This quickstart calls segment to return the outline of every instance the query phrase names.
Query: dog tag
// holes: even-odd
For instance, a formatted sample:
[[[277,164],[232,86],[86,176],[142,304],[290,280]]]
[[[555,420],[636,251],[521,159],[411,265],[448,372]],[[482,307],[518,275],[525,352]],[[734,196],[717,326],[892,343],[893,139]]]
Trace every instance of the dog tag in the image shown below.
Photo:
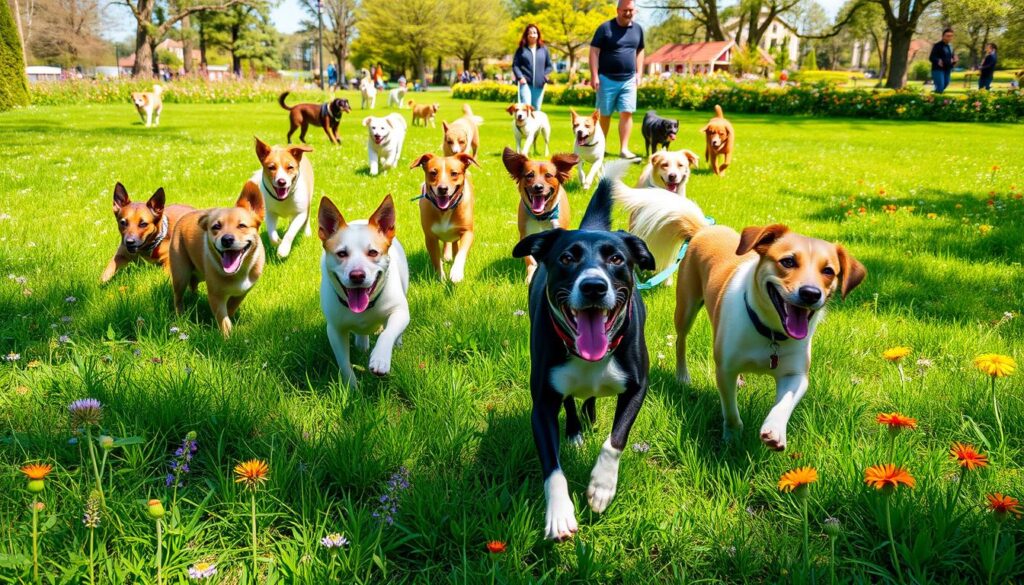
[[[769,366],[771,370],[777,369],[778,365],[779,358],[778,353],[778,344],[773,341],[770,346],[772,351],[770,358],[770,362]]]

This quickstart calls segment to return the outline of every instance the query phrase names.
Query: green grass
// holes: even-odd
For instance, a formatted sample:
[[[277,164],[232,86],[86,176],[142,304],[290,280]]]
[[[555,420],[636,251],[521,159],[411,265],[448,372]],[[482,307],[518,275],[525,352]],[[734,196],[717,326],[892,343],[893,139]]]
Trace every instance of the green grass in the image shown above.
[[[301,237],[286,262],[273,258],[242,308],[231,340],[220,338],[203,295],[187,297],[188,315],[174,316],[168,279],[155,267],[131,267],[102,288],[97,280],[119,241],[109,199],[116,180],[138,199],[163,185],[170,201],[202,206],[229,205],[257,165],[251,137],[283,142],[286,116],[276,105],[167,105],[160,128],[142,128],[131,105],[29,108],[0,116],[4,153],[0,176],[0,355],[17,352],[21,359],[0,367],[0,582],[31,582],[30,496],[16,467],[38,459],[56,464],[41,498],[41,559],[45,583],[87,582],[88,534],[81,516],[93,479],[84,440],[72,445],[67,404],[91,396],[104,403],[103,432],[145,441],[111,451],[105,483],[107,506],[95,535],[98,583],[155,583],[155,531],[143,503],[159,497],[166,507],[163,574],[167,583],[185,582],[187,566],[216,560],[222,583],[252,583],[248,495],[232,482],[231,469],[241,458],[265,458],[272,471],[257,499],[260,582],[829,582],[830,542],[823,530],[826,515],[843,522],[835,547],[839,582],[895,582],[881,498],[862,485],[865,466],[889,461],[889,439],[873,420],[876,412],[897,410],[918,419],[920,428],[897,437],[895,461],[906,465],[919,484],[892,497],[894,531],[903,579],[915,582],[986,582],[994,522],[981,505],[986,491],[1024,496],[1022,373],[998,381],[1007,445],[999,448],[987,380],[970,363],[981,352],[1000,352],[1024,359],[1023,236],[1024,146],[1018,126],[731,116],[738,133],[735,162],[724,179],[696,170],[688,191],[710,217],[735,228],[780,221],[805,234],[841,242],[870,270],[867,279],[845,302],[836,302],[815,340],[810,390],[791,420],[786,453],[769,452],[755,433],[775,397],[770,379],[748,376],[739,407],[748,429],[736,444],[723,445],[707,318],[700,317],[690,340],[692,388],[674,382],[673,291],[647,293],[651,387],[623,457],[617,498],[600,517],[585,507],[589,471],[610,427],[614,401],[599,401],[598,425],[579,450],[563,444],[561,454],[582,529],[572,543],[552,544],[542,540],[544,501],[530,425],[528,324],[523,262],[512,258],[517,196],[499,158],[512,132],[502,104],[472,103],[485,119],[477,183],[477,234],[464,283],[455,288],[439,283],[429,270],[414,202],[423,174],[406,168],[369,178],[360,110],[343,119],[341,147],[330,147],[320,130],[311,129],[317,195],[330,195],[348,219],[365,218],[389,192],[398,204],[398,235],[411,256],[411,322],[388,379],[376,380],[360,368],[361,390],[340,388],[318,301],[320,241]],[[799,508],[775,487],[781,473],[804,464],[818,468],[820,480],[810,488],[810,570],[804,568]],[[972,442],[990,454],[991,468],[971,476],[953,512],[943,503],[956,488],[956,471],[946,454],[952,441]],[[187,432],[196,431],[200,447],[175,507],[164,483],[168,458]],[[1024,560],[1012,554],[1022,530],[1012,521],[1002,526],[994,582],[1024,578]],[[372,518],[389,477],[404,465],[411,479],[391,526]],[[674,112],[683,126],[676,146],[700,150],[706,113]],[[414,127],[406,143],[403,162],[440,146],[440,130]],[[551,107],[556,151],[571,149],[567,108]],[[895,345],[911,346],[906,385],[880,352]],[[332,560],[318,539],[342,531],[352,543]],[[570,194],[577,222],[589,197],[573,183]],[[509,543],[505,555],[488,555],[484,543],[493,539]],[[460,105],[433,93],[448,120]],[[638,130],[631,148],[643,151]]]

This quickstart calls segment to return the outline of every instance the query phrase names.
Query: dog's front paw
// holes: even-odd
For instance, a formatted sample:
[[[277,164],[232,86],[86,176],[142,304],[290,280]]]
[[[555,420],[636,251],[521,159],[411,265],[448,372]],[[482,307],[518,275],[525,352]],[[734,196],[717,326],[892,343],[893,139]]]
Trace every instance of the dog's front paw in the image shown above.
[[[776,451],[783,451],[786,447],[786,433],[784,427],[776,427],[766,423],[761,429],[760,434],[760,438],[766,447]]]
[[[546,524],[545,537],[550,540],[563,541],[572,537],[578,530],[578,525],[575,516],[575,511],[573,503],[566,489],[558,490],[551,490],[547,498]]]
[[[390,352],[378,348],[370,355],[369,367],[370,372],[377,376],[385,376],[390,372],[391,362],[391,356]]]
[[[290,253],[291,249],[291,242],[282,242],[277,248],[276,252],[279,258],[287,258]]]
[[[464,278],[464,268],[461,266],[453,266],[450,271],[449,276],[449,280],[454,284],[460,283]]]
[[[679,383],[685,386],[690,386],[692,381],[690,374],[686,365],[684,364],[678,364],[676,371],[676,378]]]
[[[611,446],[610,440],[605,441],[591,475],[591,480],[587,490],[587,498],[592,510],[597,513],[603,513],[616,495],[620,457],[622,452]]]
[[[355,335],[355,347],[360,351],[365,352],[369,350],[370,344],[368,335]]]

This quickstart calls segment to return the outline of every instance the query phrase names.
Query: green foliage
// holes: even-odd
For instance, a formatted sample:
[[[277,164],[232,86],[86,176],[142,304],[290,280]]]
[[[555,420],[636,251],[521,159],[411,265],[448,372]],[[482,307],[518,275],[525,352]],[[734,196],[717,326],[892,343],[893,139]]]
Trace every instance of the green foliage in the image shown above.
[[[167,66],[173,71],[182,66],[182,60],[173,51],[158,50],[156,55],[158,63]]]
[[[258,83],[242,81],[222,81],[211,83],[198,79],[181,79],[162,84],[164,88],[163,101],[169,103],[275,103],[280,93],[289,90],[293,92],[290,99],[318,102],[323,101],[324,93],[317,91],[296,91],[290,85],[283,83]],[[32,84],[30,96],[33,105],[57,105],[130,103],[131,93],[137,91],[151,91],[153,82],[149,80],[131,80],[130,79],[73,80],[51,83]]]
[[[647,47],[647,53],[650,54],[666,44],[697,42],[704,39],[698,36],[701,32],[700,24],[692,18],[687,18],[683,15],[673,13],[666,19],[655,25],[645,29],[645,43]]]
[[[817,55],[816,50],[812,49],[808,51],[801,65],[801,70],[812,71],[818,70],[817,59]]]
[[[931,78],[931,69],[930,62],[926,61],[916,61],[911,66],[910,79],[917,81],[925,81]]]
[[[862,80],[865,78],[863,73],[859,72],[835,71],[813,70],[805,70],[801,69],[791,75],[791,81],[813,84],[821,83],[836,84],[848,84],[856,80]]]
[[[507,42],[510,47],[517,46],[523,30],[530,23],[537,24],[552,55],[553,61],[564,58],[569,60],[571,69],[575,68],[578,61],[588,47],[598,25],[616,16],[615,5],[601,0],[540,0],[538,12],[521,16],[510,23],[507,33]]]
[[[270,19],[270,5],[264,0],[256,2],[235,5],[223,11],[213,12],[204,17],[206,21],[205,30],[208,46],[222,48],[232,55],[232,68],[241,73],[241,60],[248,60],[251,64],[260,69],[276,67],[279,61],[279,52],[280,36]]]
[[[419,78],[425,69],[428,60],[444,51],[451,39],[443,32],[447,12],[445,0],[366,0],[362,3],[359,24],[359,36],[352,44],[353,62],[357,67],[369,67],[379,62],[395,65],[409,65],[413,67],[415,78]]]
[[[499,34],[483,33],[483,31],[504,31],[508,28],[510,19],[501,0],[447,0],[446,5],[448,12],[444,35],[450,42],[443,50],[446,55],[451,55],[458,58],[464,67],[473,67],[473,62],[484,58],[502,56],[511,53],[515,45],[508,45],[503,42],[503,35]]]
[[[29,101],[22,49],[15,21],[9,4],[4,2],[0,10],[0,112],[17,107],[28,105]]]

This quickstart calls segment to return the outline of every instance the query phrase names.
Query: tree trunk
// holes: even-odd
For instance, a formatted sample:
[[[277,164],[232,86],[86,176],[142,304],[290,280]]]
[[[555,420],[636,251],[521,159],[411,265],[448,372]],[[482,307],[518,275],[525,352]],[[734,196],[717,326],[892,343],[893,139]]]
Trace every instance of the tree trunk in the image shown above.
[[[890,34],[887,29],[883,43],[879,45],[880,49],[879,79],[885,79],[888,68],[888,63],[890,39]]]
[[[21,12],[18,0],[14,0],[14,13],[19,39],[21,46],[23,61],[23,65],[27,66],[27,44],[22,25]]]
[[[156,38],[150,36],[148,40],[152,57],[152,72],[155,78],[160,79],[160,66],[157,51],[157,47],[158,43]]]
[[[892,89],[901,89],[905,86],[908,68],[908,59],[914,28],[892,28],[891,33],[891,43],[887,82],[885,87]]]
[[[433,83],[436,85],[444,85],[445,83],[443,72],[443,61],[441,56],[438,56],[436,66],[433,77]],[[423,66],[425,70],[425,62]]]
[[[184,16],[181,21],[181,27],[183,50],[183,68],[186,76],[193,74],[194,65],[192,57],[193,45],[192,31],[191,29],[190,16]]]
[[[154,57],[146,24],[151,21],[154,0],[139,0],[138,7],[136,37],[135,60],[132,69],[132,77],[151,77]]]
[[[241,59],[237,54],[237,49],[239,42],[239,38],[240,34],[239,27],[235,26],[231,28],[231,46],[229,50],[232,62],[232,71],[237,78],[242,78],[242,68]]]
[[[463,55],[461,61],[462,59],[463,70],[470,70],[471,66],[471,55]]]
[[[200,19],[199,26],[199,39],[200,61],[201,67],[205,70],[208,65],[206,45],[206,38],[204,24],[202,19]]]

